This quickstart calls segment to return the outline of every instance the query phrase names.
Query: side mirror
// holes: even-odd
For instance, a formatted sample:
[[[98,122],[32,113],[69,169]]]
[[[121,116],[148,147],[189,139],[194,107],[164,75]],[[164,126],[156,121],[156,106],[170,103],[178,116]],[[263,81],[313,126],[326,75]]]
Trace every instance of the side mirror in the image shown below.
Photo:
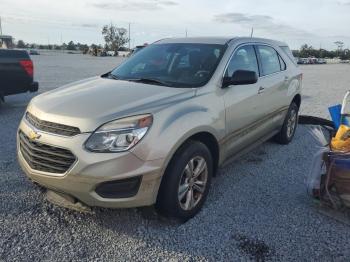
[[[258,81],[258,77],[256,73],[257,72],[245,70],[238,70],[233,73],[232,77],[224,77],[222,86],[223,88],[227,87],[231,85],[244,85],[253,84],[257,82]]]

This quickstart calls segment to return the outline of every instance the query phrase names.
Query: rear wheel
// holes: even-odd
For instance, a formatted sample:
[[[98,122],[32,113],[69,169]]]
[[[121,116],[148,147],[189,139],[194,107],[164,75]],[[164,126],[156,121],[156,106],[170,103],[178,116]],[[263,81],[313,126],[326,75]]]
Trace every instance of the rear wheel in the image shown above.
[[[182,146],[175,154],[168,167],[163,177],[157,200],[156,207],[159,212],[164,215],[185,221],[191,218],[197,214],[203,206],[209,190],[213,169],[213,163],[210,151],[203,143],[196,141],[189,141]]]
[[[287,144],[291,142],[294,136],[298,123],[298,113],[299,109],[297,105],[293,102],[292,102],[287,113],[284,123],[280,131],[275,137],[276,142],[280,143],[281,144]]]

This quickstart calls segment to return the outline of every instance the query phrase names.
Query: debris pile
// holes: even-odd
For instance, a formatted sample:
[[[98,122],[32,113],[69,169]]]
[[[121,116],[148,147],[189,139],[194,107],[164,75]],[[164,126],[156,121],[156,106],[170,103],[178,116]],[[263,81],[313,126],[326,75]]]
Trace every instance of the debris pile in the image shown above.
[[[317,142],[318,149],[313,158],[309,174],[306,180],[308,191],[313,197],[319,199],[322,204],[339,211],[344,211],[349,215],[350,201],[350,127],[348,119],[350,116],[350,110],[346,111],[350,96],[349,90],[344,97],[342,105],[330,106],[329,111],[332,119],[332,123],[325,120],[305,116],[300,118],[302,123],[317,124],[310,129],[310,132]]]

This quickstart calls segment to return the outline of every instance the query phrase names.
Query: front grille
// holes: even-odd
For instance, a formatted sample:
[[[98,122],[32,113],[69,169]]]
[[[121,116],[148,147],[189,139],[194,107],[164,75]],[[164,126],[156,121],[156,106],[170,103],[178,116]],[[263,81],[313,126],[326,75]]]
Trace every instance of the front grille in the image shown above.
[[[24,133],[20,131],[19,134],[19,142],[20,150],[24,158],[28,164],[32,169],[45,172],[56,173],[61,174],[66,172],[72,165],[75,162],[76,158],[69,150],[56,147],[40,143],[40,142],[31,140]]]
[[[26,119],[31,125],[39,130],[46,132],[60,135],[65,136],[73,136],[79,134],[80,134],[80,129],[76,127],[60,124],[47,121],[41,120],[30,113],[28,111],[25,116]]]

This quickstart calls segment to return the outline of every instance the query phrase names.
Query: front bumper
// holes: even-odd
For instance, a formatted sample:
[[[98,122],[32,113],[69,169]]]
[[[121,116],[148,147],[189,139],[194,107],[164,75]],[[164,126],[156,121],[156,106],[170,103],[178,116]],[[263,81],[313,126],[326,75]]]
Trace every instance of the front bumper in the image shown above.
[[[162,173],[163,159],[148,161],[144,161],[140,159],[131,152],[115,153],[94,153],[86,151],[83,146],[84,143],[90,134],[86,133],[81,134],[71,137],[65,137],[37,131],[41,136],[37,141],[43,144],[64,148],[69,150],[75,155],[77,159],[68,171],[63,174],[55,174],[35,170],[30,167],[24,158],[19,147],[19,139],[17,134],[17,150],[18,160],[23,170],[30,179],[46,188],[69,195],[89,206],[98,206],[112,208],[118,208],[144,206],[151,205],[155,203],[161,179]],[[114,198],[109,194],[102,196],[97,189],[111,181],[115,183],[133,180],[133,178],[141,178],[133,197],[127,194],[119,198]],[[33,128],[24,119],[18,128],[28,137]]]

